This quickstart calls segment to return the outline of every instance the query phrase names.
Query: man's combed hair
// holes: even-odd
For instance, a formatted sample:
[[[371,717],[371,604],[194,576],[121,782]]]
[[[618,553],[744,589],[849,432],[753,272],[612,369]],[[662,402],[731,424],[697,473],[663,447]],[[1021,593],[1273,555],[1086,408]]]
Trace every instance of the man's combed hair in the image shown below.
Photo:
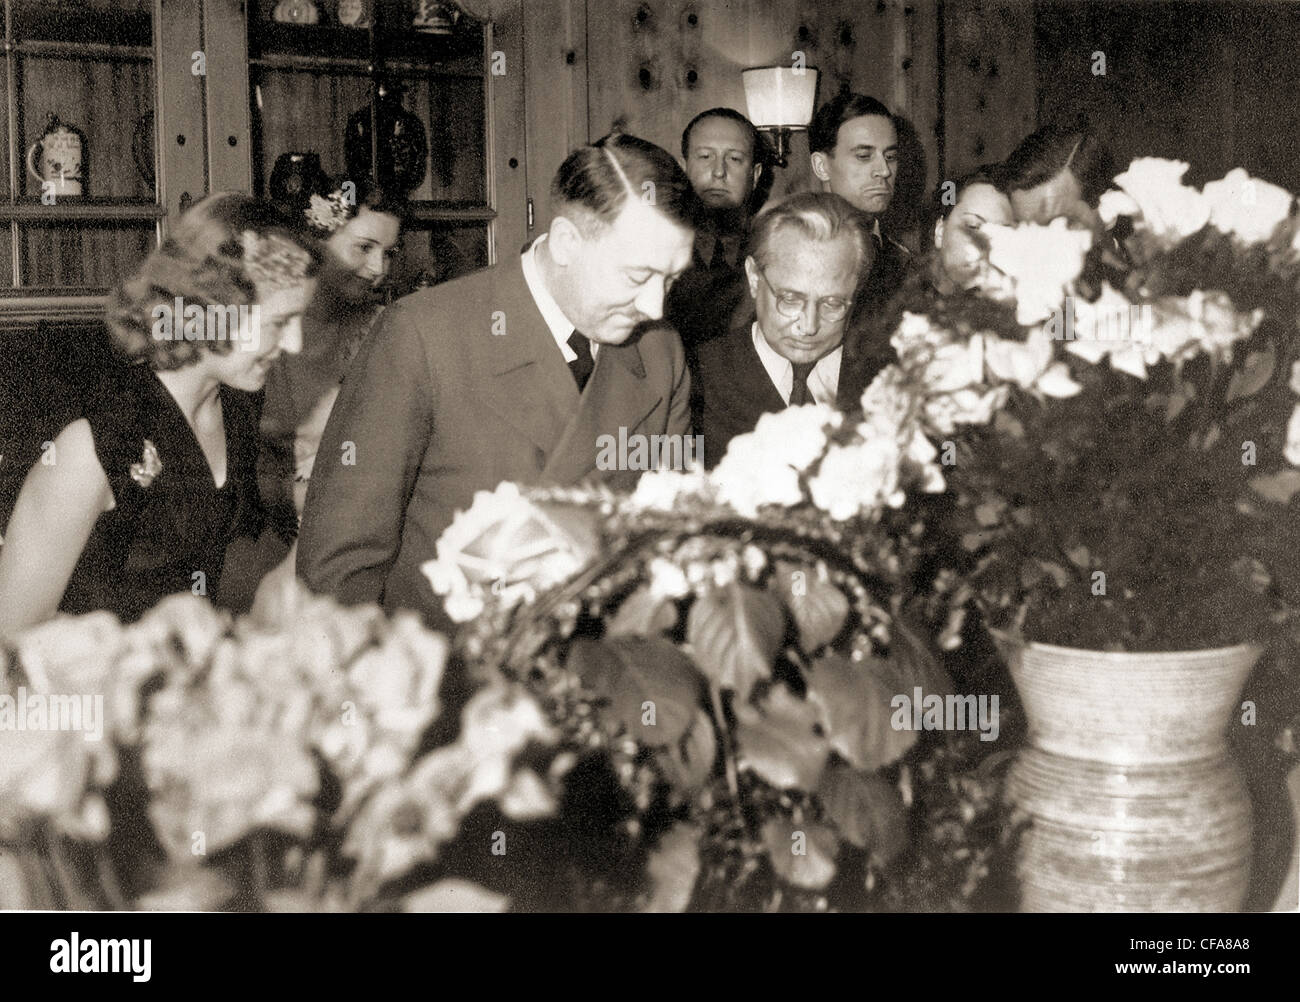
[[[763,270],[770,264],[771,244],[776,234],[786,229],[794,229],[807,239],[818,242],[832,242],[846,236],[852,240],[858,251],[858,266],[860,274],[873,261],[874,244],[869,237],[861,214],[847,201],[840,196],[829,192],[804,192],[789,197],[764,209],[753,221],[747,252]]]
[[[831,154],[837,144],[840,127],[846,122],[859,117],[875,115],[894,121],[894,117],[885,105],[874,97],[846,91],[841,93],[817,110],[809,127],[810,152]]]
[[[555,175],[551,192],[557,212],[570,218],[585,231],[613,222],[629,198],[640,199],[651,205],[673,222],[687,229],[695,229],[699,222],[701,206],[685,171],[665,149],[638,137],[613,132],[592,145],[578,148],[567,157]]]
[[[1032,189],[1053,179],[1067,168],[1078,179],[1083,200],[1095,208],[1114,175],[1112,158],[1109,151],[1083,117],[1071,121],[1051,123],[1026,137],[1003,163],[1000,173],[1000,189],[1007,193]]]
[[[155,306],[172,309],[177,298],[185,304],[225,310],[255,304],[259,291],[245,264],[241,236],[244,231],[283,238],[306,252],[305,280],[315,275],[323,258],[316,242],[269,202],[238,193],[216,193],[198,202],[175,222],[167,239],[149,255],[137,272],[120,283],[107,298],[106,321],[114,348],[129,360],[142,362],[159,371],[181,368],[198,360],[203,352],[229,353],[235,343],[232,339],[194,340],[153,338]]]

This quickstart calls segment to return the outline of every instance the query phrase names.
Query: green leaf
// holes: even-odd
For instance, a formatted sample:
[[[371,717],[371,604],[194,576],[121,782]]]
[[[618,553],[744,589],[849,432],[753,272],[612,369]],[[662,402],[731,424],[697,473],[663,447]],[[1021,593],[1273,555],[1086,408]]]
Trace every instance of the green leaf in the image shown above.
[[[671,643],[660,638],[616,637],[598,641],[582,638],[573,641],[566,665],[580,677],[584,685],[609,703],[603,712],[612,720],[621,723],[631,737],[648,745],[657,746],[669,744],[681,738],[694,719],[701,695],[699,674],[690,659]]]
[[[785,622],[781,604],[774,595],[733,580],[725,587],[708,591],[693,604],[688,615],[687,636],[697,663],[705,675],[718,687],[734,689],[741,701],[747,700],[756,682],[771,676],[775,656],[785,633]]]
[[[911,697],[911,687],[900,689],[888,664],[876,658],[855,663],[837,655],[829,655],[811,662],[807,675],[809,704],[815,707],[831,748],[860,769],[873,770],[893,762],[907,752],[917,738],[912,730],[895,730],[891,725],[891,699],[901,692]]]
[[[407,895],[401,900],[402,911],[423,913],[472,912],[504,912],[509,904],[509,898],[492,892],[474,883],[459,879],[446,879]]]
[[[841,590],[824,578],[825,568],[815,569],[785,561],[777,561],[770,585],[790,611],[798,630],[801,646],[805,653],[813,654],[835,639],[842,628],[849,611],[848,600]]]
[[[762,838],[775,871],[781,879],[798,887],[813,890],[824,888],[834,876],[836,871],[835,859],[838,849],[838,839],[828,827],[810,822],[795,822],[787,818],[776,817],[767,821],[762,828]]]
[[[684,911],[689,904],[700,869],[699,847],[702,836],[700,829],[685,822],[678,822],[665,832],[657,846],[648,854],[647,871],[652,886],[649,897],[640,910],[644,912],[660,912],[679,913]]]
[[[808,703],[794,696],[784,686],[775,686],[761,710],[744,704],[736,707],[737,726],[735,736],[740,766],[752,770],[768,783],[782,789],[796,788],[806,790],[815,788],[829,751],[827,740],[814,732],[817,710]]]
[[[834,822],[843,838],[860,848],[868,849],[883,862],[887,862],[905,845],[907,832],[907,813],[896,788],[875,773],[866,773],[836,761],[828,764],[817,792],[829,819]]]
[[[649,585],[643,585],[631,593],[619,607],[614,616],[608,621],[605,632],[607,636],[635,636],[650,637],[672,630],[677,621],[677,609],[673,600],[652,594]]]
[[[679,795],[688,796],[703,785],[711,777],[716,759],[717,746],[715,729],[707,713],[699,708],[692,725],[686,735],[678,741],[669,745],[658,761],[665,776]]]
[[[1250,396],[1262,389],[1268,382],[1276,368],[1276,353],[1270,344],[1266,349],[1249,353],[1246,357],[1241,369],[1233,373],[1228,385],[1224,401],[1229,403],[1236,399]]]

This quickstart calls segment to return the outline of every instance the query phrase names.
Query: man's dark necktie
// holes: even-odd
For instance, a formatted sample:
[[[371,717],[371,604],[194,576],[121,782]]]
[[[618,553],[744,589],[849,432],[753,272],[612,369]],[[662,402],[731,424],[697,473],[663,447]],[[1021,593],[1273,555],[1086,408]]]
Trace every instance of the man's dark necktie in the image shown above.
[[[730,267],[727,259],[723,242],[721,238],[715,238],[713,253],[709,265],[710,271],[714,271]]]
[[[568,339],[568,346],[576,353],[577,358],[567,363],[581,394],[594,368],[594,362],[588,338],[575,330]]]
[[[816,363],[792,363],[793,371],[793,383],[788,406],[797,406],[812,403],[813,399],[807,384],[807,380]]]

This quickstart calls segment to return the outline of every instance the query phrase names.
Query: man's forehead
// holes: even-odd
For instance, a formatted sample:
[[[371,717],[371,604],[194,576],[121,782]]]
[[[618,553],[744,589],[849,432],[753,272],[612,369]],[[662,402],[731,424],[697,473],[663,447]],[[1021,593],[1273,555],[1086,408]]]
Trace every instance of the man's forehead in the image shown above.
[[[886,148],[897,145],[898,140],[895,126],[889,118],[879,115],[865,115],[846,120],[840,127],[837,137],[837,145],[849,148],[865,145]]]
[[[750,135],[740,123],[724,117],[715,116],[700,120],[692,129],[688,139],[688,148],[692,149],[702,146],[717,146],[737,149],[748,152],[750,144]]]
[[[769,242],[767,255],[772,262],[767,269],[776,285],[778,277],[786,282],[832,280],[843,276],[852,277],[857,252],[852,237],[843,231],[832,240],[821,241],[813,239],[791,228],[784,228],[775,232]]]

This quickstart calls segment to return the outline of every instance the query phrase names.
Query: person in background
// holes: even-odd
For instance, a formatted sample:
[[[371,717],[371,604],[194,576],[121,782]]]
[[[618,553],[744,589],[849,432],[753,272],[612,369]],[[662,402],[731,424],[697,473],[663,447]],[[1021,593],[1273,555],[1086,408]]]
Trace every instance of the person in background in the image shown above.
[[[312,293],[321,254],[269,202],[226,192],[202,199],[173,225],[169,237],[109,296],[106,319],[113,345],[131,363],[113,371],[83,406],[83,416],[66,425],[26,477],[0,551],[0,636],[14,634],[61,611],[76,614],[104,609],[132,622],[168,594],[184,591],[218,598],[228,543],[237,535],[258,533],[262,511],[256,483],[257,394],[277,356],[301,347],[301,318]]]
[[[279,357],[268,376],[262,418],[262,430],[267,461],[263,463],[263,483],[275,523],[289,540],[295,535],[321,435],[346,371],[383,308],[387,281],[402,231],[404,204],[364,178],[351,193],[340,183],[327,196],[314,195],[302,216],[311,233],[321,241],[324,258],[313,298],[303,318],[303,351]]]
[[[749,253],[744,262],[748,293],[753,300],[755,321],[745,330],[736,329],[700,347],[694,428],[704,437],[705,465],[710,469],[720,461],[733,437],[753,430],[762,414],[809,402],[836,406],[845,385],[842,342],[854,295],[873,260],[874,246],[859,214],[847,201],[831,193],[809,192],[795,195],[762,211],[754,221]]]
[[[1080,119],[1072,122],[1049,124],[1025,138],[1005,161],[1000,172],[999,185],[1009,198],[1017,221],[1045,224],[1062,215],[1084,227],[1101,232],[1096,208],[1113,175],[1110,153],[1084,120]]]
[[[998,187],[999,167],[979,169],[949,186],[942,185],[934,201],[934,221],[930,230],[933,252],[926,267],[916,270],[926,274],[931,285],[945,296],[957,290],[990,289],[1001,286],[989,263],[989,246],[986,229],[990,225],[1014,226],[1016,222],[1011,202]]]
[[[682,159],[688,177],[703,206],[701,225],[697,232],[691,265],[668,292],[664,314],[680,335],[689,361],[693,366],[698,346],[726,332],[734,309],[744,300],[746,283],[742,263],[750,220],[766,199],[772,183],[770,156],[765,141],[745,115],[723,106],[699,113],[684,129],[681,142]]]
[[[892,204],[900,168],[898,127],[887,107],[873,97],[845,91],[817,110],[809,127],[812,172],[827,190],[842,197],[862,213],[875,245],[874,262],[854,297],[854,307],[845,331],[844,348],[847,387],[854,388],[858,396],[880,369],[894,360],[888,343],[873,343],[864,335],[870,317],[879,311],[901,285],[912,262],[907,248],[882,229],[881,219]],[[848,405],[853,393],[845,393],[843,405]]]

